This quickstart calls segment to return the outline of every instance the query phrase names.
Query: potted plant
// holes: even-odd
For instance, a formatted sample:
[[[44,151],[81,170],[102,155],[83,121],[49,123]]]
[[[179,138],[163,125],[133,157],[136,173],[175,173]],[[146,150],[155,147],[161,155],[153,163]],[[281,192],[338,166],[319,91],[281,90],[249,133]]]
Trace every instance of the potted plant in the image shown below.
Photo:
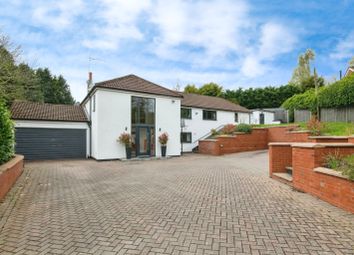
[[[162,157],[165,157],[166,155],[166,150],[168,139],[168,135],[165,131],[165,133],[162,133],[159,137],[159,141],[161,145],[161,153]]]
[[[118,140],[120,143],[125,145],[126,153],[126,158],[129,159],[131,158],[131,152],[132,148],[131,135],[128,133],[123,133],[119,136]]]

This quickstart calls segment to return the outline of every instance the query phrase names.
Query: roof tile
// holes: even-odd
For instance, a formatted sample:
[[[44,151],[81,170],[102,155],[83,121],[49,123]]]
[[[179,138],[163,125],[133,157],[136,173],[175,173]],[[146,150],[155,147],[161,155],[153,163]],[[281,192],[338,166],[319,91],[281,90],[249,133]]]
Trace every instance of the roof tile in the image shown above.
[[[11,113],[13,119],[22,120],[38,120],[61,121],[84,122],[89,121],[82,106],[78,105],[49,104],[45,103],[30,102],[20,101],[15,101],[11,107]]]

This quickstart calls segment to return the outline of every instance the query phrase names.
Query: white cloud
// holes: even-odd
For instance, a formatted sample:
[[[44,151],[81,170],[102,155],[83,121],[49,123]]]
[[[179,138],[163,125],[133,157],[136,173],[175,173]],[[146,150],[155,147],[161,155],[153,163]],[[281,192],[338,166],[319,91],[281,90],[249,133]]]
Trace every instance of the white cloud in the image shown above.
[[[343,39],[337,44],[334,50],[330,55],[331,58],[341,60],[353,57],[354,55],[354,30],[353,30]]]
[[[32,17],[35,22],[36,23],[43,26],[47,26],[54,29],[59,30],[66,28],[73,23],[75,17],[82,13],[83,9],[83,4],[82,0],[62,0],[60,1],[43,1],[39,3],[35,3],[33,7]]]
[[[104,23],[93,26],[93,38],[88,38],[83,41],[83,45],[89,48],[93,48],[114,50],[118,47],[120,39],[129,39],[142,40],[143,35],[138,26],[137,22],[141,14],[150,7],[150,0],[103,0],[98,7],[98,11],[94,15],[94,19],[98,20],[98,23]]]
[[[204,62],[206,57],[222,57],[231,51],[241,51],[247,43],[246,30],[252,25],[248,14],[249,8],[247,3],[242,0],[233,1],[229,0],[214,1],[181,1],[177,0],[167,1],[159,0],[151,14],[150,21],[155,25],[158,30],[158,34],[154,38],[155,42],[154,46],[156,55],[163,58],[181,60],[184,56],[180,56],[178,49],[179,46],[192,47],[191,52],[201,51],[204,56]]]
[[[297,42],[297,36],[295,32],[284,26],[280,24],[272,22],[269,22],[261,26],[260,36],[258,46],[256,43],[250,50],[244,61],[241,69],[243,74],[248,77],[253,77],[261,75],[268,71],[272,67],[268,65],[268,62],[274,60],[278,56],[282,54],[287,53],[293,50]]]

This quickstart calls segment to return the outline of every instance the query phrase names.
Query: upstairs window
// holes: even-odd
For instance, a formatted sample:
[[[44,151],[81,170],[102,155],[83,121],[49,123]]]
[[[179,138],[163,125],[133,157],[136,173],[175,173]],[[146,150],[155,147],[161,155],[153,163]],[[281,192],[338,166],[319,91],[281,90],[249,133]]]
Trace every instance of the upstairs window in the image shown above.
[[[187,108],[181,108],[181,118],[184,119],[192,119],[192,114],[191,109]]]
[[[238,113],[235,113],[235,122],[238,123],[239,122],[239,118]]]
[[[203,111],[203,120],[215,120],[213,121],[217,120],[217,115],[216,111],[204,110]]]

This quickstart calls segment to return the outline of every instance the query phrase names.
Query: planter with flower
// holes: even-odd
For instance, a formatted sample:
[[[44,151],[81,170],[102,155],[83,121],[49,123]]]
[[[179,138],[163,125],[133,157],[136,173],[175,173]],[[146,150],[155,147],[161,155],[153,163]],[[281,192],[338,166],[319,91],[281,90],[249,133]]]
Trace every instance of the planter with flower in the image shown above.
[[[131,135],[128,133],[123,133],[119,136],[118,140],[121,144],[125,145],[126,153],[126,158],[129,159],[131,158],[132,144]]]
[[[166,133],[162,133],[159,137],[159,141],[161,145],[161,153],[162,157],[165,157],[166,155],[166,151],[168,139],[169,138],[167,133],[165,132]]]

